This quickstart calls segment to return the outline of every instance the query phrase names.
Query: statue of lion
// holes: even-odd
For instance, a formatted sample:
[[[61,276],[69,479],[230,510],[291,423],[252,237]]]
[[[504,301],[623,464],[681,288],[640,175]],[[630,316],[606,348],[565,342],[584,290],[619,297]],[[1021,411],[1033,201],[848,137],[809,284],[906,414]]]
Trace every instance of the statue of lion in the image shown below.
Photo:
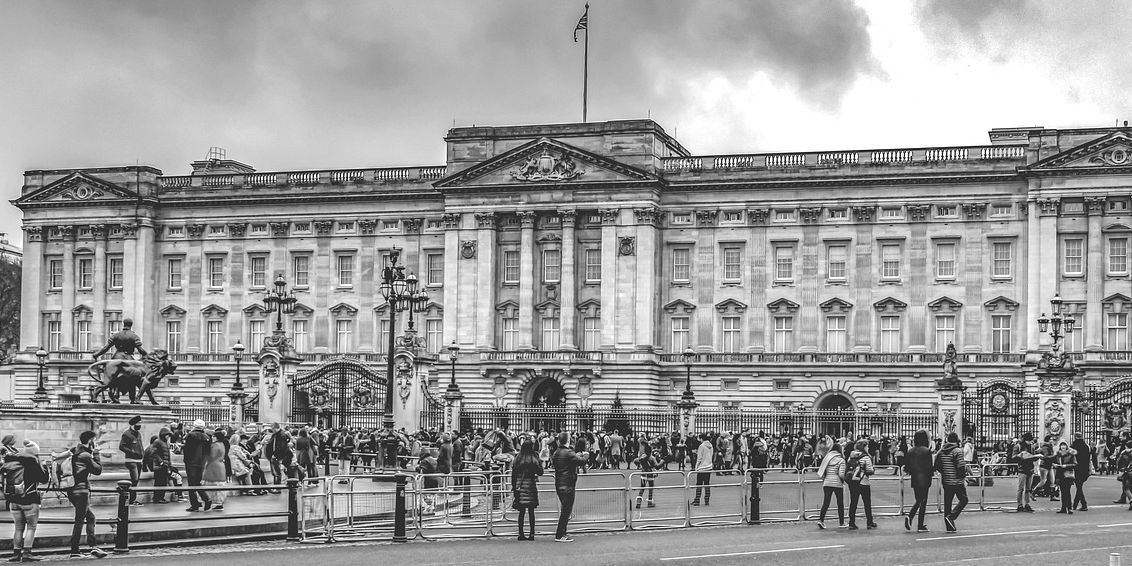
[[[119,403],[119,395],[124,392],[129,394],[131,404],[138,404],[138,399],[141,394],[145,394],[153,405],[158,405],[153,393],[164,377],[173,373],[177,365],[171,361],[167,351],[155,348],[140,361],[117,359],[98,361],[88,366],[88,375],[99,384],[91,392],[91,402],[97,402],[103,393],[108,393],[112,403]]]

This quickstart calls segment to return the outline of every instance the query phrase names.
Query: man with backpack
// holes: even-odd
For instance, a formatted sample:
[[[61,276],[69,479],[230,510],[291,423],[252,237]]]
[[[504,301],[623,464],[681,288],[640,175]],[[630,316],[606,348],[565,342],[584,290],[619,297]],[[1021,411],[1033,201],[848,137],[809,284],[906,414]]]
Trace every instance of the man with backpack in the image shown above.
[[[79,444],[56,458],[56,474],[59,486],[65,493],[68,500],[75,508],[75,515],[70,543],[70,558],[96,557],[103,558],[108,554],[97,546],[95,531],[96,518],[90,507],[90,492],[89,475],[101,475],[102,469],[99,452],[95,448],[96,433],[88,430],[81,433]],[[79,543],[85,523],[89,552],[85,554],[80,551]]]
[[[30,440],[24,440],[24,449],[14,454],[9,454],[4,457],[4,463],[0,468],[0,476],[3,480],[3,489],[14,524],[13,544],[14,556],[8,561],[15,562],[32,562],[42,560],[32,554],[42,498],[38,488],[39,484],[49,481],[39,460],[39,446]]]
[[[263,441],[263,453],[270,463],[275,485],[280,485],[285,482],[293,460],[293,454],[289,446],[291,438],[288,432],[282,429],[280,423],[276,422],[272,424],[272,432]],[[269,491],[276,494],[280,492],[276,487]]]

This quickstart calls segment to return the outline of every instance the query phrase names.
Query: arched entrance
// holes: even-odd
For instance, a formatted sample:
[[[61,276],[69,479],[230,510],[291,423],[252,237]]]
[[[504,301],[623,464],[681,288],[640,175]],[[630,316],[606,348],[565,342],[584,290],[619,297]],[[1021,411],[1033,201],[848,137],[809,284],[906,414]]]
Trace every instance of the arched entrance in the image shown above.
[[[819,434],[828,434],[835,438],[844,437],[852,439],[855,435],[856,419],[854,404],[846,393],[835,391],[830,391],[818,398],[815,402],[815,431]]]
[[[522,395],[523,402],[526,406],[525,417],[520,425],[523,430],[555,431],[564,430],[564,425],[567,417],[566,394],[564,389],[559,381],[550,377],[544,377],[530,382],[525,388]]]

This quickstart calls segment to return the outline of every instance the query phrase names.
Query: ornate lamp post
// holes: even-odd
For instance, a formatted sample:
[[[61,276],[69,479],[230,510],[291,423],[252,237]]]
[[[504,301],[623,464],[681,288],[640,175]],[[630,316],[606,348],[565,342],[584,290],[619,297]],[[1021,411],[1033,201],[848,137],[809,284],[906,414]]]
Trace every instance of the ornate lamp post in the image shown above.
[[[277,317],[276,326],[273,334],[279,336],[284,334],[282,323],[282,314],[294,314],[296,301],[293,291],[287,291],[287,285],[285,280],[280,273],[274,281],[274,289],[268,291],[264,298],[265,310],[268,314],[277,313]]]
[[[680,413],[680,418],[679,429],[682,436],[686,438],[689,434],[694,434],[694,426],[695,408],[699,405],[695,400],[694,394],[691,388],[691,364],[696,360],[697,356],[694,350],[689,346],[681,355],[686,369],[686,384],[681,399],[676,405]]]
[[[682,400],[694,400],[694,394],[691,387],[690,374],[692,362],[696,360],[697,355],[694,350],[689,346],[681,355],[686,368],[686,385],[682,396]]]
[[[405,275],[403,265],[399,265],[400,248],[393,248],[390,252],[382,271],[381,294],[389,307],[389,337],[387,359],[387,393],[385,397],[383,425],[388,429],[392,429],[395,423],[393,408],[393,393],[395,389],[394,368],[396,313],[400,311],[421,312],[428,297],[427,293],[420,291],[418,278],[414,274]],[[416,332],[410,326],[404,341],[407,347],[416,348],[416,339],[409,332]]]
[[[458,359],[460,348],[454,339],[448,347],[449,355],[451,363],[451,380],[448,389],[449,391],[458,390],[458,387],[455,380],[456,367],[456,363]]]
[[[1047,318],[1044,312],[1037,320],[1040,333],[1048,333],[1053,341],[1051,348],[1056,354],[1062,347],[1060,343],[1062,338],[1073,332],[1075,323],[1075,319],[1069,314],[1063,311],[1063,301],[1058,294],[1050,301],[1052,317]]]
[[[241,391],[244,389],[241,379],[241,366],[242,356],[245,350],[244,345],[238,340],[236,344],[232,348],[236,363],[236,380],[232,388],[234,392]]]
[[[1062,440],[1067,441],[1072,438],[1072,427],[1071,408],[1073,379],[1077,372],[1070,354],[1063,349],[1062,338],[1073,332],[1075,324],[1074,318],[1063,310],[1063,301],[1058,294],[1050,301],[1052,316],[1047,318],[1044,312],[1037,320],[1040,333],[1048,333],[1053,341],[1049,351],[1043,353],[1039,361],[1035,373],[1039,379],[1039,403],[1041,419],[1041,435],[1054,437],[1053,444],[1057,445]]]
[[[45,385],[44,372],[48,358],[48,352],[41,348],[35,353],[37,359],[38,369],[38,385],[32,399],[37,408],[45,406],[49,403],[49,400]]]
[[[423,346],[417,335],[415,328],[415,319],[414,314],[425,312],[427,303],[429,296],[427,292],[419,289],[419,280],[415,274],[410,273],[405,277],[407,298],[406,296],[405,301],[409,304],[403,309],[408,311],[409,316],[405,333],[402,342],[403,346],[407,349],[416,350]]]

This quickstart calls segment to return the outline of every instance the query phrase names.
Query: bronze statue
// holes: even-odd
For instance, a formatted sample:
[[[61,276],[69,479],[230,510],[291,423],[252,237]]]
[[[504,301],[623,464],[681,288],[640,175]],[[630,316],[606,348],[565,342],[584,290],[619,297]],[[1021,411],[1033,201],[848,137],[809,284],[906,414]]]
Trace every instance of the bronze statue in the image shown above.
[[[90,402],[97,402],[103,393],[108,393],[112,403],[119,403],[119,396],[124,392],[129,395],[131,404],[138,404],[138,396],[145,394],[153,405],[158,405],[153,393],[164,377],[173,373],[177,365],[169,359],[168,352],[162,349],[156,349],[144,356],[143,360],[117,359],[97,361],[88,366],[88,375],[99,384],[91,390]]]
[[[937,380],[937,386],[945,388],[953,388],[962,387],[962,383],[957,374],[957,369],[956,362],[957,352],[953,343],[949,343],[946,349],[943,364],[944,376]]]
[[[115,351],[111,359],[122,360],[133,360],[135,351],[143,356],[148,355],[142,346],[140,337],[132,331],[133,321],[128,318],[123,321],[123,330],[116,333],[111,336],[108,342],[104,347],[93,354],[95,361],[113,347]]]

